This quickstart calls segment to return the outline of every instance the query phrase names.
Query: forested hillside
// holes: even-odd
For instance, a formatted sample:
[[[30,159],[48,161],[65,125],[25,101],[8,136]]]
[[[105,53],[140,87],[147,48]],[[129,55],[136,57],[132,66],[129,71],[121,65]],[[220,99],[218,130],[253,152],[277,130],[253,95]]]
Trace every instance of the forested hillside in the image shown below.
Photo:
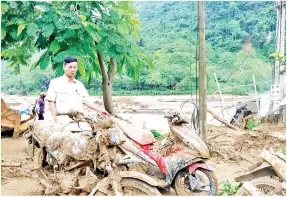
[[[270,86],[270,82],[272,74],[272,60],[268,58],[268,54],[275,52],[275,47],[276,9],[274,9],[275,2],[206,2],[205,6],[206,16],[206,45],[208,93],[213,94],[216,90],[216,86],[213,75],[214,71],[219,79],[220,85],[224,88],[253,83],[252,75],[254,74],[257,82],[268,81],[258,85],[258,91],[266,91]],[[141,24],[141,30],[139,44],[153,59],[154,64],[158,70],[154,71],[146,69],[142,70],[138,80],[131,79],[124,74],[115,78],[113,86],[114,90],[114,95],[119,94],[183,94],[190,93],[191,87],[195,92],[196,78],[196,54],[197,32],[197,2],[136,2],[135,5]],[[49,67],[44,71],[38,70],[29,72],[29,69],[22,69],[22,74],[17,76],[12,76],[14,72],[2,66],[2,91],[13,94],[23,92],[32,92],[45,91],[48,85],[47,81],[55,76]],[[86,85],[90,88],[90,93],[101,94],[100,87],[101,80],[99,75],[98,80]],[[243,94],[253,92],[253,86],[242,89],[231,88],[223,93],[230,93]]]

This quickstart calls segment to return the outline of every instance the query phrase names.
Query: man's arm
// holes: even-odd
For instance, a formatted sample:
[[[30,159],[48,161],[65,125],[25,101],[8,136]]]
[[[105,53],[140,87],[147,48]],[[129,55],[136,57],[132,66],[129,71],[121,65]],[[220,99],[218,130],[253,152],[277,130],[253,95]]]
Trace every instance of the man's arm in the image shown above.
[[[90,99],[86,98],[84,104],[88,107],[96,111],[105,115],[106,115],[110,114],[105,110],[95,105]]]
[[[56,98],[55,83],[53,79],[51,82],[50,80],[49,88],[47,94],[46,99],[49,103],[49,105],[50,111],[52,115],[54,120],[56,123],[60,123],[60,122],[57,116],[56,103],[55,105]]]
[[[82,83],[80,83],[81,91],[83,98],[83,103],[88,107],[91,109],[92,109],[102,114],[103,115],[109,115],[109,113],[105,110],[97,106],[91,101],[88,93],[86,89]]]
[[[56,123],[60,123],[60,122],[57,116],[56,111],[56,107],[55,102],[51,101],[47,101],[49,102],[49,107],[54,120]]]

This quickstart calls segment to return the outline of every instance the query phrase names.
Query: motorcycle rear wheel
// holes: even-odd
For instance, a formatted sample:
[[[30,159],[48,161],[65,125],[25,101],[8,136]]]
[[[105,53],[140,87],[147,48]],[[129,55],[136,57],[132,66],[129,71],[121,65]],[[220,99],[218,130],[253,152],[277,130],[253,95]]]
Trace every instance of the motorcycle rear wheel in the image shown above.
[[[197,196],[208,195],[212,196],[216,195],[218,187],[218,182],[214,172],[207,170],[198,168],[192,175],[193,176],[197,175],[198,178],[199,176],[201,187],[199,188],[195,188],[193,191],[190,186],[188,173],[188,169],[184,169],[178,172],[175,179],[174,185],[177,195],[182,196]],[[208,180],[208,183],[204,182]]]
[[[161,196],[161,194],[158,190],[157,188],[153,187],[142,181],[130,178],[123,178],[120,183],[121,183],[122,189],[125,196]],[[95,193],[95,196],[114,196],[113,190],[110,186],[107,191],[110,191],[106,193],[105,193],[99,190]]]
[[[273,195],[284,196],[286,195],[286,193],[281,185],[281,182],[278,180],[274,178],[266,177],[259,177],[261,178],[254,179],[249,182],[254,185],[258,191],[269,196]],[[242,186],[236,193],[235,195],[238,196],[248,196],[248,195],[244,188]],[[276,189],[277,190],[279,191],[276,192]],[[275,195],[274,193],[275,192]]]

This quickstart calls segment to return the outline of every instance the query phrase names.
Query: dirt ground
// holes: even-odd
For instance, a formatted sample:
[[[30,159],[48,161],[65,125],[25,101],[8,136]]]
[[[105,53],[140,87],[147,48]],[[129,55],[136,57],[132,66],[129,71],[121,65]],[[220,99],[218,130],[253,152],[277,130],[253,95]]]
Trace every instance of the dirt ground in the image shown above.
[[[227,179],[232,183],[236,183],[233,178],[242,173],[251,165],[260,160],[259,155],[264,148],[268,150],[271,146],[275,151],[281,152],[282,148],[286,148],[285,126],[281,125],[273,125],[262,123],[256,130],[250,131],[245,130],[241,131],[235,131],[226,127],[216,126],[221,124],[216,123],[211,126],[213,120],[209,117],[207,137],[207,144],[211,153],[211,157],[209,161],[215,172],[220,182]],[[22,136],[16,139],[6,136],[1,136],[1,161],[7,163],[21,163],[22,167],[1,167],[1,195],[43,195],[43,189],[39,183],[30,175],[29,170],[34,164],[29,159],[30,153]],[[114,97],[116,113],[135,114],[152,114],[163,115],[165,110],[179,108],[183,102],[190,98],[190,96],[139,96],[137,97]],[[24,100],[34,102],[35,97],[4,96],[2,95],[4,100],[12,105],[17,106]],[[208,97],[208,105],[214,109],[219,109],[219,101],[218,97]],[[235,98],[231,96],[225,96],[225,102],[232,107],[238,100],[245,99],[247,97],[239,97]],[[183,109],[187,114],[191,114],[192,106],[187,104]],[[101,97],[92,97],[94,103],[102,104]],[[51,116],[48,111],[44,117],[49,120]]]

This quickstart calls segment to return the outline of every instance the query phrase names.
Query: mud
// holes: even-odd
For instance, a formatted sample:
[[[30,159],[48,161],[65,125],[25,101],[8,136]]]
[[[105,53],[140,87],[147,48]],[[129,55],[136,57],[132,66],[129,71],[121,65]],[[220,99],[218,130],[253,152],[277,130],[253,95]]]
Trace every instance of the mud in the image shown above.
[[[244,131],[235,131],[226,127],[222,127],[209,125],[207,135],[207,144],[211,153],[211,159],[207,162],[212,165],[216,174],[220,182],[228,178],[234,184],[234,177],[243,171],[251,165],[259,160],[259,155],[263,148],[268,149],[272,147],[275,151],[281,152],[282,148],[286,148],[285,139],[286,141],[285,132],[286,128],[282,125],[278,125],[262,123],[256,130],[252,131],[242,130]],[[16,138],[2,138],[1,139],[1,146],[2,150],[1,154],[3,162],[19,162],[23,165],[20,167],[1,167],[2,174],[1,179],[1,195],[43,195],[46,188],[43,188],[35,178],[31,170],[35,167],[27,157],[31,155],[25,144],[23,137]],[[127,112],[131,111],[140,113],[144,108],[145,112],[159,110],[162,114],[165,109],[171,109],[179,106],[187,97],[182,96],[176,97],[167,96],[169,97],[149,97],[149,100],[145,97],[132,97],[128,99],[116,96],[115,101],[118,103],[116,107],[116,111]],[[72,191],[73,195],[82,195],[87,194],[90,189],[98,181],[97,178],[91,175],[83,168],[76,180],[75,177],[75,170],[60,176],[59,184],[63,191],[61,195],[65,195]],[[164,155],[170,155],[177,151],[180,147],[173,138],[169,140],[174,143],[170,146],[164,146],[161,141],[154,145],[158,147],[157,152]],[[101,148],[102,152],[100,161],[95,164],[103,166],[108,165],[107,158],[113,158],[115,154],[113,149],[106,149]],[[51,176],[50,178],[54,180],[53,171],[45,171],[45,174]],[[140,166],[135,166],[136,170],[140,171],[145,170]],[[86,189],[79,192],[76,188],[81,186]],[[109,139],[104,139],[102,145],[104,147]],[[51,118],[48,110],[46,116],[47,120]],[[103,126],[97,127],[98,131],[106,125],[104,122]],[[125,104],[127,108],[121,107],[121,102]],[[31,99],[30,96],[25,99]],[[163,195],[169,195],[168,192]],[[151,172],[153,175],[155,172]]]
[[[280,127],[273,125],[266,124],[261,126],[257,130],[251,131],[247,130],[237,131],[224,127],[208,126],[208,138],[207,142],[208,146],[211,151],[213,157],[218,157],[224,160],[238,161],[242,159],[241,155],[246,156],[250,155],[254,159],[259,159],[259,155],[262,151],[262,149],[267,149],[272,148],[276,151],[281,152],[283,148],[286,148],[286,143],[281,138],[286,132]],[[280,136],[280,137],[276,137],[272,136],[274,133]]]

